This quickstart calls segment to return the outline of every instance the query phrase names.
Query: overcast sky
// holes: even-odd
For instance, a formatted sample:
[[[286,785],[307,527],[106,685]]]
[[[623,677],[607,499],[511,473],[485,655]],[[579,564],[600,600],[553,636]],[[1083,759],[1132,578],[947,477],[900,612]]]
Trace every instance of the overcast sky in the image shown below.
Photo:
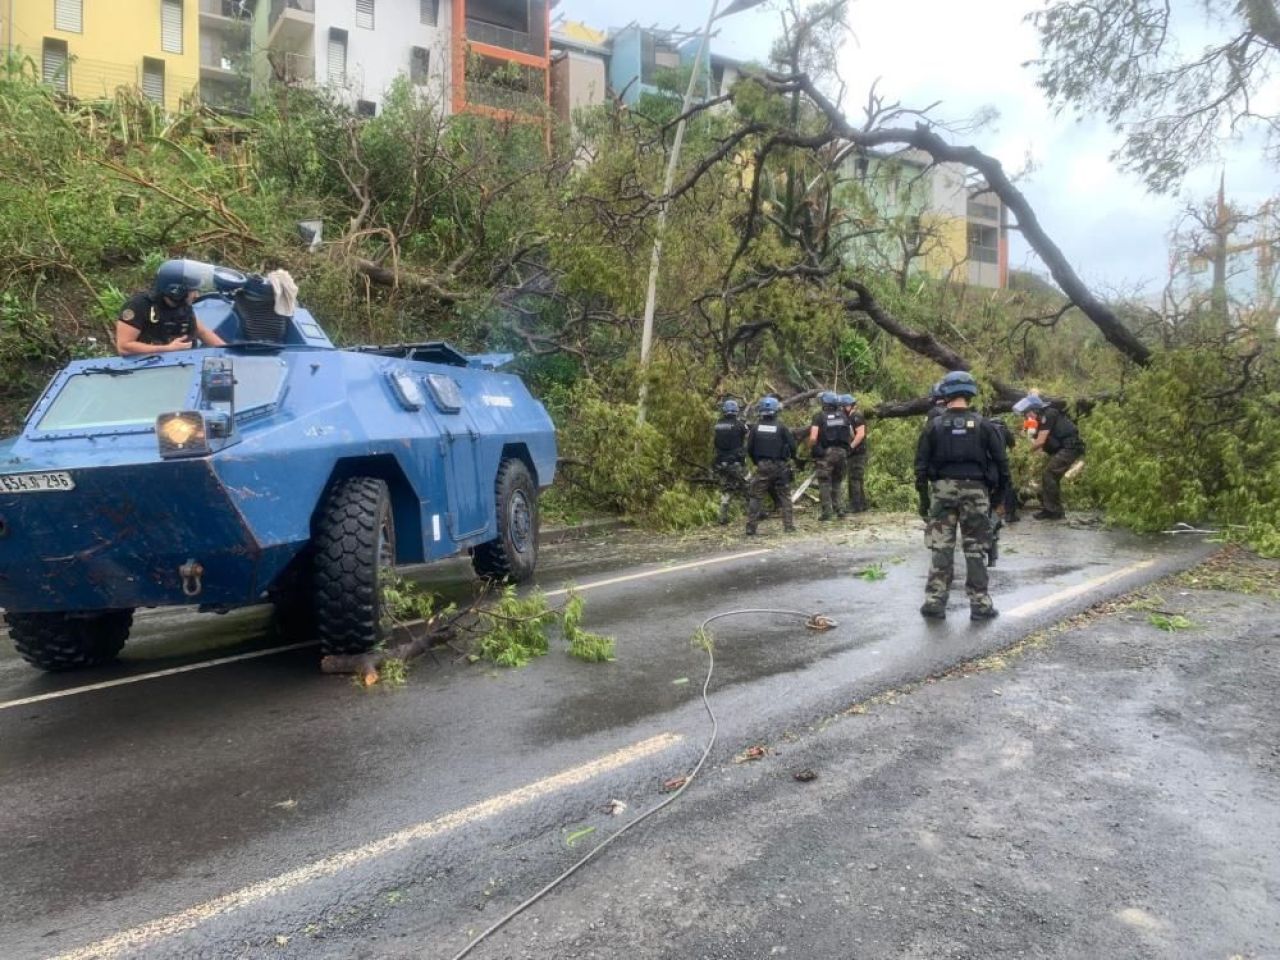
[[[1034,29],[1023,18],[1043,4],[1038,0],[852,0],[849,17],[852,33],[842,55],[842,74],[849,86],[848,102],[854,111],[878,77],[882,93],[915,107],[941,100],[936,116],[957,121],[988,107],[997,110],[1000,118],[965,139],[1001,160],[1008,171],[1022,170],[1029,157],[1035,169],[1021,184],[1044,226],[1089,283],[1125,291],[1144,285],[1149,292],[1158,289],[1167,270],[1166,238],[1184,199],[1149,195],[1137,179],[1119,172],[1108,158],[1119,139],[1099,123],[1077,123],[1071,116],[1053,117],[1034,82],[1034,70],[1021,65],[1039,53]],[[623,25],[634,18],[646,25],[700,29],[707,13],[707,0],[650,0],[640,8],[601,0],[562,0],[554,13],[601,28]],[[762,60],[779,28],[778,13],[766,5],[722,20],[713,49],[730,56]],[[1257,151],[1240,147],[1227,156],[1228,195],[1254,205],[1272,194],[1275,173],[1263,165]],[[1219,165],[1196,171],[1185,186],[1188,193],[1204,197],[1216,191]],[[1010,264],[1043,270],[1014,234]]]

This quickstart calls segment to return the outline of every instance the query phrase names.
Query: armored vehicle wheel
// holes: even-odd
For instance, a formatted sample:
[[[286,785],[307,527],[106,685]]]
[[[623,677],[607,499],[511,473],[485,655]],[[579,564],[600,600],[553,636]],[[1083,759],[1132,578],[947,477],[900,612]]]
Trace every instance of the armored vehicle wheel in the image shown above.
[[[133,622],[133,610],[125,609],[82,615],[55,613],[4,614],[10,635],[19,654],[30,664],[46,671],[59,672],[95,666],[110,662],[116,658],[127,640]]]
[[[500,464],[495,485],[496,500],[497,538],[474,548],[472,552],[473,567],[479,576],[490,579],[524,582],[532,578],[535,569],[538,543],[537,488],[524,462],[518,459],[507,459]]]
[[[313,539],[315,555],[313,578],[315,617],[324,654],[358,654],[374,649],[385,636],[382,588],[394,569],[395,553],[393,514],[387,484],[378,478],[356,477],[339,482],[330,493],[316,523]]]

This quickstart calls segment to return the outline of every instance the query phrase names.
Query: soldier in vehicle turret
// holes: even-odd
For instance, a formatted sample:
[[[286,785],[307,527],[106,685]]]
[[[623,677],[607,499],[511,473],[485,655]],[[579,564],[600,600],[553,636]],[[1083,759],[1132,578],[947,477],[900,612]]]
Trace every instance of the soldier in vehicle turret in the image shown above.
[[[118,317],[116,327],[116,348],[120,356],[155,354],[189,349],[195,346],[197,341],[205,346],[223,346],[225,342],[196,318],[192,305],[198,293],[198,282],[186,276],[181,261],[168,261],[158,269],[152,291],[139,291],[127,301]]]

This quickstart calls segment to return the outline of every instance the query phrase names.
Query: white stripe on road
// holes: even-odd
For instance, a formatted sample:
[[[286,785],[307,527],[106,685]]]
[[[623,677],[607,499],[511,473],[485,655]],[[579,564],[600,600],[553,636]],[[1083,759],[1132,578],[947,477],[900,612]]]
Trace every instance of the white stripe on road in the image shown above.
[[[588,583],[570,588],[563,588],[547,592],[544,596],[551,597],[568,594],[571,590],[577,592],[683,571],[758,556],[770,552],[769,547],[696,561]]]
[[[162,670],[6,701],[0,702],[0,710],[12,708],[130,684],[261,657],[315,645],[315,642],[304,642],[210,660]],[[767,548],[753,550],[640,572],[585,584],[571,588],[576,592],[627,582],[758,556],[771,551]],[[569,594],[569,587],[546,592],[545,596],[554,597]]]
[[[1005,616],[1022,617],[1039,613],[1087,593],[1106,584],[1146,569],[1156,564],[1157,560],[1153,558],[1134,563],[1119,569],[1054,593],[1042,598],[1028,602],[1005,612]]]
[[[0,710],[126,685],[139,682],[266,656],[316,645],[316,641],[308,641],[223,657],[165,669],[27,697],[9,701],[0,702]]]
[[[325,877],[329,877],[454,829],[495,816],[664,751],[682,742],[684,738],[676,734],[661,734],[534,783],[471,805],[433,820],[414,825],[364,845],[323,859],[168,916],[157,919],[55,957],[50,960],[108,960],[124,952],[141,950],[160,940],[188,931],[210,920]]]

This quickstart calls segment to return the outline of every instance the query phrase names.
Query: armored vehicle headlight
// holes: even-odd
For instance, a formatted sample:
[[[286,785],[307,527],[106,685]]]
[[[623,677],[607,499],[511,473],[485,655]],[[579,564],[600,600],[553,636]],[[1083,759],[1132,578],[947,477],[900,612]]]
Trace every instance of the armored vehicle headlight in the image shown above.
[[[193,456],[210,452],[204,418],[199,411],[184,411],[159,415],[156,428],[160,455],[164,457]]]

